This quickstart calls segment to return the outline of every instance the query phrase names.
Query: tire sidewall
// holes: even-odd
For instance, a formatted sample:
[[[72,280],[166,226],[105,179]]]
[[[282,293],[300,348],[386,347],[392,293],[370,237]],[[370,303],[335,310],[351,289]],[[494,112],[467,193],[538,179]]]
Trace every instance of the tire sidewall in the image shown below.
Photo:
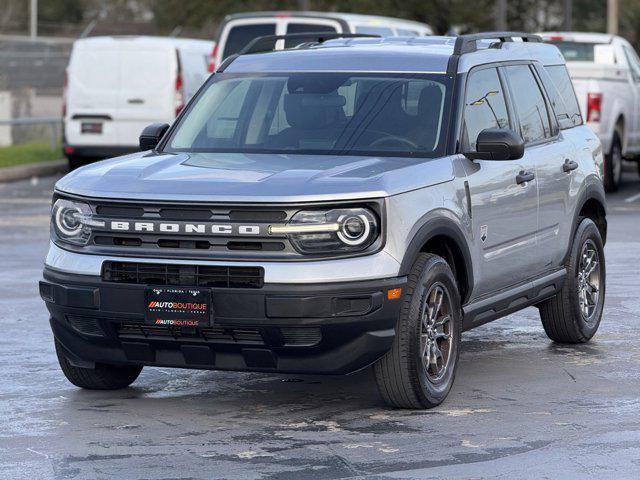
[[[441,257],[432,257],[424,266],[412,297],[409,311],[410,353],[416,376],[421,388],[418,393],[420,401],[426,405],[438,404],[444,400],[453,385],[457,368],[460,347],[462,319],[458,289],[449,265]],[[421,325],[421,313],[431,286],[438,282],[444,286],[450,298],[453,330],[453,336],[451,358],[446,374],[437,383],[433,383],[427,376],[422,362],[420,341]]]
[[[585,218],[581,220],[576,231],[567,270],[566,289],[571,310],[571,316],[579,333],[580,333],[586,341],[594,336],[599,326],[601,320],[604,307],[606,288],[606,266],[602,239],[599,231],[594,222],[590,219]],[[577,276],[580,260],[580,256],[583,246],[590,239],[595,246],[599,257],[600,269],[600,279],[598,303],[594,317],[594,321],[588,323],[583,317],[580,308],[577,292]]]
[[[608,191],[614,191],[618,189],[622,179],[622,142],[618,133],[616,132],[612,140],[611,149],[609,155],[606,156],[605,161],[605,166],[606,170],[605,175],[605,182]],[[614,153],[617,148],[620,155],[618,160],[620,164],[618,169],[620,173],[617,179],[615,173],[614,157],[615,157]]]

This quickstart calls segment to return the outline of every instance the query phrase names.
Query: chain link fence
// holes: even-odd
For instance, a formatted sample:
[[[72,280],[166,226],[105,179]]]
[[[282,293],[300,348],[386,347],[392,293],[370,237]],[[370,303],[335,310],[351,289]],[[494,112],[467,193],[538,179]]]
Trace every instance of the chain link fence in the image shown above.
[[[61,117],[65,70],[69,59],[72,43],[71,39],[40,39],[34,40],[18,36],[0,35],[0,164],[3,157],[16,158],[25,155],[25,152],[37,152],[39,159],[56,159],[62,157],[60,147],[62,134]]]

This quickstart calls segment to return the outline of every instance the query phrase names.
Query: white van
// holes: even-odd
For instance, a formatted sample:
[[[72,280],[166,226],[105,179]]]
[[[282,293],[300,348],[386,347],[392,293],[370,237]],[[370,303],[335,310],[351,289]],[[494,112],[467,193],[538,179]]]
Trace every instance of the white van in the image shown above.
[[[74,168],[90,159],[104,158],[138,150],[139,136],[144,127],[154,122],[171,123],[208,76],[207,67],[213,43],[209,41],[156,37],[132,36],[116,37],[92,37],[78,40],[74,44],[66,74],[63,114],[64,120],[64,154],[69,160],[70,167]]]
[[[255,12],[227,15],[219,27],[215,45],[211,54],[211,61],[209,65],[209,72],[214,72],[224,59],[238,52],[252,40],[260,36],[299,33],[322,32],[355,33],[379,35],[383,37],[396,36],[421,36],[432,35],[433,31],[430,26],[422,23],[395,18],[369,15],[339,13],[333,12],[315,12],[282,11],[278,12]],[[293,45],[284,44],[276,47],[288,47]]]

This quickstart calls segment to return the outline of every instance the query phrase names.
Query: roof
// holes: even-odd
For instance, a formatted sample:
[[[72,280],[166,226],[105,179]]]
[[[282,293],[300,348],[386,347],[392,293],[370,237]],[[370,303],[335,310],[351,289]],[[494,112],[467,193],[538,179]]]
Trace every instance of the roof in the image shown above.
[[[127,42],[139,44],[141,46],[151,45],[154,46],[165,45],[185,48],[199,46],[197,47],[211,48],[213,42],[208,40],[172,37],[124,35],[122,36],[97,36],[78,39],[75,43],[80,43],[84,45],[105,45],[114,44],[117,42]]]
[[[610,34],[585,32],[543,32],[538,34],[546,41],[552,40],[563,41],[568,41],[584,43],[598,43],[607,44],[612,42],[615,36]]]
[[[329,40],[320,44],[301,48],[242,55],[236,58],[224,71],[232,73],[251,72],[329,71],[356,71],[412,73],[446,73],[450,59],[453,54],[456,41],[455,37],[434,37],[423,37],[351,38]],[[505,42],[500,44],[500,48],[485,48],[461,56],[458,66],[458,72],[465,72],[477,65],[494,62],[514,60],[537,60],[547,65],[565,63],[560,51],[553,45],[541,43]]]
[[[324,18],[335,19],[348,22],[370,24],[388,23],[389,22],[410,26],[431,29],[429,25],[420,22],[393,17],[360,14],[352,13],[330,12],[306,11],[261,11],[257,12],[246,12],[227,15],[224,22],[236,19],[247,18],[278,17],[301,17]]]

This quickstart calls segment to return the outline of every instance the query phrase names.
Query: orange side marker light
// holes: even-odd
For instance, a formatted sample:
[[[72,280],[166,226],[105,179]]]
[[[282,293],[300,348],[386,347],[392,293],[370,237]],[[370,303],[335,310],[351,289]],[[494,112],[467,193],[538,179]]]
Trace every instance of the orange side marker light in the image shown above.
[[[389,289],[387,293],[388,300],[393,300],[401,298],[402,294],[402,288],[397,288],[393,289]]]

